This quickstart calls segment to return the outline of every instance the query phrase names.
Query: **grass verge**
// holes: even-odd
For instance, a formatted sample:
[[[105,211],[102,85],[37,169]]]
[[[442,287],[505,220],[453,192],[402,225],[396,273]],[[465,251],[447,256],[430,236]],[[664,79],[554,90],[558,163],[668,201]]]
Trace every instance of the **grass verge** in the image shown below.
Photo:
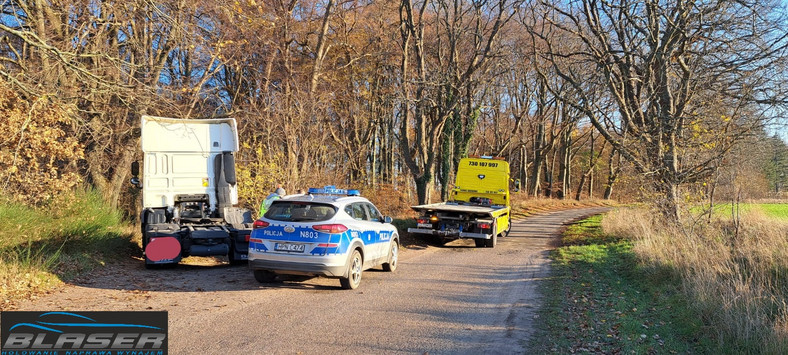
[[[703,335],[703,325],[689,307],[681,290],[679,275],[667,268],[644,267],[638,263],[632,241],[604,233],[600,226],[601,216],[596,216],[571,225],[562,238],[562,246],[553,252],[553,276],[541,285],[544,303],[531,347],[534,353],[572,353],[581,352],[604,353],[701,353],[712,346]]]
[[[60,199],[44,207],[34,208],[0,199],[0,300],[0,310],[7,309],[16,301],[50,289],[119,255],[133,252],[135,244],[131,242],[131,229],[122,222],[121,214],[104,203],[100,195],[93,191],[82,191]]]

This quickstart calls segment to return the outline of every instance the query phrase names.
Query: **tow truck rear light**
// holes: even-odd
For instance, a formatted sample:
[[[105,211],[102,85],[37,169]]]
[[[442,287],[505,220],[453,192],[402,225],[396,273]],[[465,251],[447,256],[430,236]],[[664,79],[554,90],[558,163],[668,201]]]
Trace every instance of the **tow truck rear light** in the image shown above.
[[[260,229],[268,227],[270,224],[267,222],[260,220],[255,220],[253,224],[253,229]]]
[[[345,225],[339,224],[325,224],[321,225],[313,225],[312,228],[317,231],[320,232],[328,233],[333,234],[342,233],[348,230],[348,229]]]
[[[417,221],[418,224],[425,224],[429,223],[429,219],[425,217],[421,217],[423,218],[418,218]]]
[[[439,220],[437,216],[431,216],[430,218],[430,222],[434,223],[437,222],[439,221],[437,220]]]
[[[477,226],[479,226],[479,228],[484,229],[489,229],[491,228],[491,224],[489,223],[481,223]]]

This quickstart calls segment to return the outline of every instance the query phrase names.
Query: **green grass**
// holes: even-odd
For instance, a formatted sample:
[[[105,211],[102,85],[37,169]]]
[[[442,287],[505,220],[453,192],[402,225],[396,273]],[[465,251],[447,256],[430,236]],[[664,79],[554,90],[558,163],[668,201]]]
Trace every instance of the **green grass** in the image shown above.
[[[554,261],[553,275],[541,285],[544,303],[536,328],[537,332],[531,345],[534,353],[573,353],[577,352],[642,354],[655,353],[702,353],[713,347],[702,335],[702,323],[688,308],[680,288],[680,279],[670,270],[645,269],[639,265],[633,252],[631,242],[602,233],[600,225],[601,215],[570,225],[562,240],[564,246],[555,250],[551,256]]]
[[[764,213],[771,217],[777,218],[783,220],[788,220],[788,203],[782,204],[778,204],[757,204],[757,208],[761,209]]]
[[[767,216],[783,220],[788,220],[788,203],[740,203],[738,206],[738,213],[746,213],[755,210],[761,211]],[[720,203],[714,205],[714,216],[722,218],[730,218],[733,212],[733,209],[737,207],[730,204],[732,203]],[[698,213],[702,212],[702,208],[692,208],[693,213]]]
[[[62,280],[68,280],[119,255],[134,252],[128,225],[123,224],[121,214],[104,203],[99,194],[93,191],[80,191],[66,198],[53,202],[47,206],[35,208],[11,202],[6,199],[0,200],[0,296],[8,303],[12,299],[22,298],[36,292],[50,288]],[[4,309],[4,304],[0,304],[0,309]]]

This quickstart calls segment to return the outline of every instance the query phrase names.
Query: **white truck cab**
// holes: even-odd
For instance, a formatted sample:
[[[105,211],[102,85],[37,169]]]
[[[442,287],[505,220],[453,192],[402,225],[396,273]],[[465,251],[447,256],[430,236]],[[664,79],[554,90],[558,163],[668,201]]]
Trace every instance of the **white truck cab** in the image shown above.
[[[250,211],[238,208],[238,198],[234,155],[239,149],[236,120],[232,118],[210,119],[182,119],[147,116],[142,116],[141,129],[141,143],[143,155],[142,180],[138,177],[140,170],[137,161],[132,164],[132,184],[142,188],[143,209],[140,216],[142,224],[142,240],[146,266],[168,264],[175,265],[185,256],[218,256],[227,255],[232,265],[246,262],[252,220]]]

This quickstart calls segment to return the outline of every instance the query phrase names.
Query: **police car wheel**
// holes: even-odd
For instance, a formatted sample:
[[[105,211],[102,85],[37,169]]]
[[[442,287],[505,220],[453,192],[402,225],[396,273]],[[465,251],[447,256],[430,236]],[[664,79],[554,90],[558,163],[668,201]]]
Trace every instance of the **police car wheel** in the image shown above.
[[[398,240],[393,240],[390,248],[388,262],[381,265],[384,271],[392,272],[396,270],[398,263]]]
[[[348,268],[347,277],[340,278],[340,283],[343,289],[355,289],[359,286],[361,279],[363,270],[363,260],[359,251],[358,250],[354,250],[349,263]]]
[[[277,275],[274,273],[270,271],[264,270],[254,270],[254,276],[257,281],[261,283],[271,283],[275,281]]]

